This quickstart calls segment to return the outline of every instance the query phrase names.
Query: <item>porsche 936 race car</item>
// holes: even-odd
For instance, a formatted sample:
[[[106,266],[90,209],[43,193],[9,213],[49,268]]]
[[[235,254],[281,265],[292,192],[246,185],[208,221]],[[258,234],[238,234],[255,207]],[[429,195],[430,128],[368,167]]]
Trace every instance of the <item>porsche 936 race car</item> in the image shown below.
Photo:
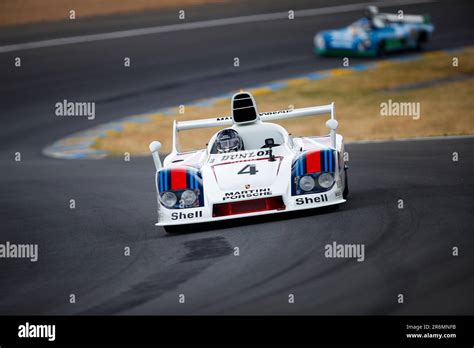
[[[158,141],[151,142],[150,147],[156,169],[156,183],[158,207],[158,226],[163,226],[167,232],[179,231],[178,226],[315,208],[344,203],[348,194],[347,168],[344,158],[343,137],[335,132],[339,124],[335,118],[335,104],[295,109],[259,113],[253,96],[247,92],[239,92],[232,97],[232,116],[180,122],[174,121],[172,150],[162,163],[159,156],[161,145]],[[331,130],[328,135],[303,137],[290,135],[286,129],[270,121],[289,119],[322,114],[331,114],[325,125]],[[223,127],[213,135],[204,149],[185,152],[180,152],[178,139],[180,131],[208,127]]]
[[[426,43],[434,31],[434,27],[430,20],[429,16],[415,15],[380,13],[375,6],[369,6],[364,17],[358,20],[347,27],[333,30],[322,31],[316,34],[314,38],[314,52],[320,55],[353,56],[381,56],[388,52],[411,49],[421,49],[422,45]]]

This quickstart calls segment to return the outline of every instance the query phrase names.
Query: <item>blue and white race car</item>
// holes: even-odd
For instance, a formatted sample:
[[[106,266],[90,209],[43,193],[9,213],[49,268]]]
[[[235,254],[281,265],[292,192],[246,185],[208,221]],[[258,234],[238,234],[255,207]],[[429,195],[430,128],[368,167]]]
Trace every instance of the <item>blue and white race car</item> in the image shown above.
[[[388,52],[411,49],[419,50],[424,43],[426,43],[434,31],[434,27],[428,15],[406,15],[401,12],[397,14],[379,13],[375,6],[369,6],[366,11],[365,16],[347,27],[333,30],[322,31],[316,34],[314,38],[314,52],[320,55],[353,56],[381,56]]]

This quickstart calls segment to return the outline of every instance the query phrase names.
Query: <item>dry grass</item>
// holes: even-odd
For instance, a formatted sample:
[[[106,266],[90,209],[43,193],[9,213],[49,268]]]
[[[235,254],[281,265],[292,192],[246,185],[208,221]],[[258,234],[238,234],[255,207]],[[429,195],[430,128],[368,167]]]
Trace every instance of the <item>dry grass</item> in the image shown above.
[[[198,5],[208,3],[223,2],[227,0],[0,0],[0,26],[10,26],[40,22],[57,21],[65,20],[69,19],[69,11],[73,9],[76,13],[76,19],[100,15],[105,15],[151,10],[156,10],[174,8],[181,9],[185,6]]]
[[[472,79],[438,84],[429,87],[397,92],[393,91],[386,91],[386,88],[453,76],[472,76],[474,72],[474,47],[458,54],[460,64],[457,68],[452,67],[451,56],[445,53],[433,54],[420,61],[404,62],[383,66],[372,70],[334,76],[323,80],[300,83],[296,86],[260,95],[255,95],[260,111],[286,109],[290,103],[297,108],[336,102],[336,115],[340,125],[339,132],[348,140],[362,140],[391,139],[424,136],[474,134],[474,121],[472,111],[474,107],[474,83]],[[164,146],[162,152],[170,151],[173,119],[186,120],[214,117],[229,114],[229,101],[212,107],[187,107],[184,115],[169,116],[157,115],[153,123],[127,126],[124,132],[99,140],[95,147],[117,154],[128,152],[136,154],[148,154],[148,143],[154,140],[160,140]],[[421,117],[417,121],[410,117],[385,117],[380,115],[380,103],[390,100],[401,102],[419,102],[421,106]],[[327,131],[324,125],[326,119],[319,117],[306,118],[278,122],[295,135],[325,134]],[[186,131],[180,133],[181,144],[184,149],[202,148],[216,129]]]

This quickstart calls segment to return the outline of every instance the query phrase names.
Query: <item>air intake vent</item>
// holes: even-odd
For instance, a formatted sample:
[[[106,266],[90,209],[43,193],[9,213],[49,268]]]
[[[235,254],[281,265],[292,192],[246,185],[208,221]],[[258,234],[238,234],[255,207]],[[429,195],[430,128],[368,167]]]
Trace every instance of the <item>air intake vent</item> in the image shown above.
[[[251,94],[245,92],[243,93],[239,93],[235,95],[232,100],[232,109],[233,119],[235,123],[248,123],[256,121],[258,118],[258,114],[255,102]]]
[[[281,196],[257,199],[227,203],[215,204],[213,207],[213,217],[219,217],[223,216],[241,214],[273,210],[284,210],[286,209],[285,205]]]

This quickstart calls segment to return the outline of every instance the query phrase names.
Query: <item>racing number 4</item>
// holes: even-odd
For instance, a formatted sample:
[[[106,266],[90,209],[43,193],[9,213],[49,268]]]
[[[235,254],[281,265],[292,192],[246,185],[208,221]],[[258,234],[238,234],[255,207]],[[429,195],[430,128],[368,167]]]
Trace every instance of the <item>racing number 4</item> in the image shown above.
[[[244,166],[238,173],[239,175],[243,174],[256,175],[258,171],[255,164],[251,164]]]

